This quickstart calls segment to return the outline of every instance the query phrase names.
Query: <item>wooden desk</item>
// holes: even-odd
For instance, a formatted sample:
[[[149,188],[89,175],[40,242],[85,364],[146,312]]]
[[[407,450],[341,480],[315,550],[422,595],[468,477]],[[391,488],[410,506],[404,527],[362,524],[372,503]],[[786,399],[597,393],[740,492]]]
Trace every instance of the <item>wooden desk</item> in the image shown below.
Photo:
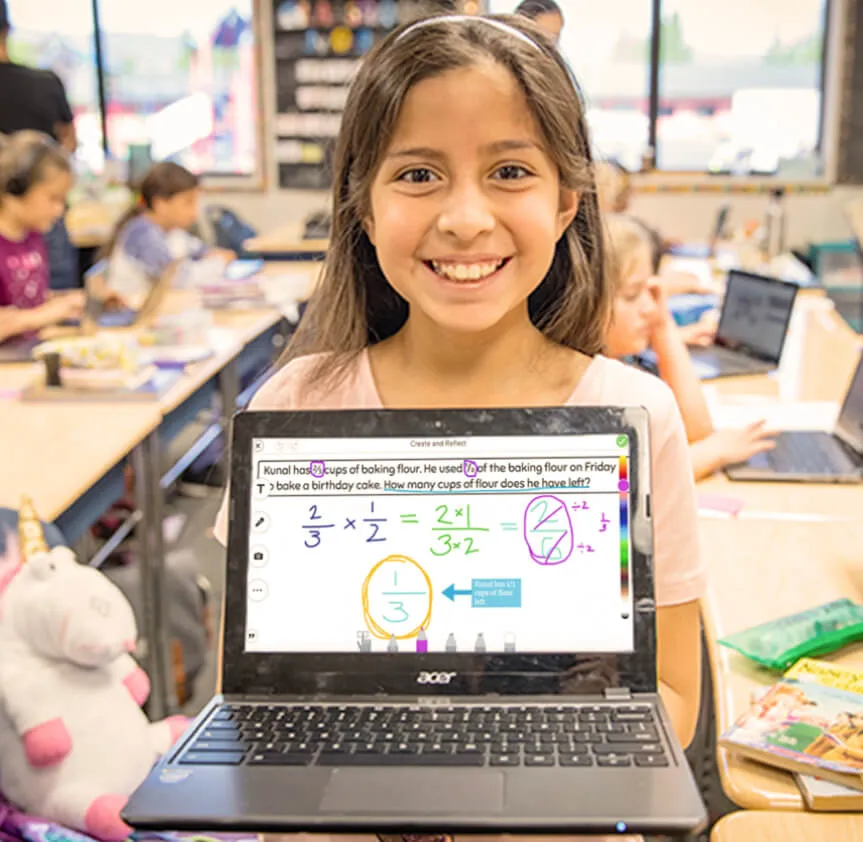
[[[3,480],[0,484],[0,505],[18,508],[22,494],[30,494],[41,518],[53,522],[111,469],[133,451],[136,446],[158,427],[160,416],[157,406],[144,403],[110,405],[110,415],[106,418],[106,406],[98,403],[32,403],[5,401],[0,406],[0,463],[3,467]]]
[[[744,811],[727,815],[715,825],[711,834],[711,842],[863,842],[863,815],[796,813],[765,811]]]
[[[244,242],[244,249],[249,252],[263,254],[272,253],[301,255],[308,254],[320,255],[326,252],[329,244],[329,239],[308,240],[303,238],[303,221],[294,221],[280,226]]]
[[[745,504],[740,516],[733,518],[700,516],[700,527],[703,551],[710,571],[710,584],[702,608],[713,679],[717,733],[721,733],[749,706],[751,694],[773,684],[778,677],[716,642],[728,634],[841,597],[849,597],[863,603],[863,492],[860,487],[805,484],[731,482],[719,474],[697,485],[698,495],[717,494],[736,498]],[[780,372],[772,377],[728,378],[714,383],[720,397],[731,400],[742,395],[763,396],[765,401],[798,400],[840,401],[859,358],[861,341],[828,304],[806,299],[795,314]],[[717,761],[723,788],[730,799],[744,808],[802,810],[803,802],[791,775],[718,750]],[[834,659],[863,669],[863,647],[842,650]],[[825,518],[798,522],[788,518],[795,513]]]
[[[71,206],[67,212],[65,222],[72,243],[78,248],[99,248],[107,243],[119,218],[128,206],[128,202],[117,203],[117,202],[108,203],[89,200],[83,200]]]

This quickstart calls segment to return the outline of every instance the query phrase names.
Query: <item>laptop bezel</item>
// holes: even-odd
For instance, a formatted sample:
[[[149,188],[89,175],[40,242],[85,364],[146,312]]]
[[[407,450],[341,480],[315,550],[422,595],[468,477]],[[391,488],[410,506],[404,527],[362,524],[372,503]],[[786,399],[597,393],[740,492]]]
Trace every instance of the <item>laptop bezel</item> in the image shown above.
[[[838,441],[848,448],[860,459],[863,455],[863,417],[859,418],[851,417],[850,406],[855,387],[861,391],[861,404],[863,404],[863,350],[861,350],[860,357],[849,385],[835,424],[833,434]],[[855,424],[860,429],[859,434],[860,438],[855,441],[851,430],[845,428],[847,424]]]
[[[222,686],[225,695],[362,696],[561,695],[602,694],[606,689],[622,687],[633,693],[657,692],[652,520],[650,514],[650,473],[648,413],[642,407],[558,407],[552,408],[472,410],[362,410],[286,412],[243,412],[236,415],[233,425]],[[254,438],[279,438],[464,437],[474,435],[565,435],[593,433],[627,434],[630,440],[630,585],[633,595],[634,651],[617,653],[485,654],[468,653],[388,654],[330,653],[248,653],[245,649],[252,452]],[[417,683],[420,671],[455,673],[445,685]]]
[[[716,333],[713,344],[717,347],[761,361],[775,365],[779,364],[787,337],[788,330],[799,290],[799,285],[787,281],[741,270],[734,269],[729,270],[724,298]],[[754,348],[737,340],[730,340],[723,336],[723,327],[727,328],[729,292],[735,278],[741,278],[758,281],[767,284],[781,286],[791,290],[792,294],[791,301],[783,328],[782,339],[775,356],[770,355],[759,349]]]

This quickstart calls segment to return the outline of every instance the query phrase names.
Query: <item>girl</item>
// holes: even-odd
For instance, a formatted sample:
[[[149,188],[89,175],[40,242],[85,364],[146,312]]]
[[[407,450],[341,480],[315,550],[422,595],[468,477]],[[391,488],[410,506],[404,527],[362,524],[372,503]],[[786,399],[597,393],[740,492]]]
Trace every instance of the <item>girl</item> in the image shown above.
[[[162,162],[153,166],[141,182],[139,202],[121,218],[110,241],[102,253],[109,261],[105,282],[109,291],[129,300],[139,301],[145,297],[151,286],[170,271],[176,271],[186,259],[196,260],[206,255],[219,255],[230,261],[237,256],[231,252],[218,249],[209,250],[205,244],[186,232],[197,220],[200,194],[199,177],[174,162]]]
[[[520,15],[532,20],[536,25],[541,30],[556,43],[559,41],[564,24],[563,11],[555,0],[522,0],[515,10],[515,14]]]
[[[668,309],[663,286],[655,277],[651,254],[653,244],[649,232],[640,222],[624,216],[611,215],[606,218],[607,248],[605,253],[607,275],[613,290],[613,316],[606,338],[606,353],[618,358],[632,357],[651,347],[657,357],[659,375],[671,388],[680,409],[689,441],[695,480],[703,479],[726,465],[744,461],[756,454],[772,448],[774,444],[761,421],[741,430],[714,431],[704,394],[682,335]]]
[[[672,392],[659,380],[601,355],[611,303],[604,271],[602,238],[583,103],[564,60],[530,22],[518,17],[449,17],[428,19],[398,30],[380,42],[362,66],[349,92],[335,158],[332,238],[319,288],[288,349],[285,363],[252,400],[252,410],[435,407],[513,407],[559,405],[643,405],[650,411],[654,489],[655,570],[659,644],[658,669],[663,695],[683,745],[690,741],[696,723],[700,684],[699,599],[705,585],[705,569],[699,558],[696,508],[685,433]],[[225,504],[216,523],[216,536],[224,543],[228,526]]]
[[[52,295],[49,291],[49,266],[44,236],[64,213],[66,196],[72,185],[71,165],[68,156],[56,142],[46,135],[31,131],[21,131],[5,139],[0,136],[0,341],[16,336],[34,334],[44,328],[71,319],[79,318],[83,311],[84,297],[81,291]]]

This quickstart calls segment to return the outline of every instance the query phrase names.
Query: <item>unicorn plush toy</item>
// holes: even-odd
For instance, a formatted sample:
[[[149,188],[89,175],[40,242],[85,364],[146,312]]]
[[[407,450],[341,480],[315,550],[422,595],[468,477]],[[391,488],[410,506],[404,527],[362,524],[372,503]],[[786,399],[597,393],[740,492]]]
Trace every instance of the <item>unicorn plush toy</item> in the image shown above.
[[[133,612],[123,593],[96,569],[78,563],[68,547],[56,547],[49,551],[31,501],[25,498],[20,509],[18,539],[8,535],[6,557],[0,560],[0,791],[21,809],[104,840],[124,840],[132,830],[120,819],[121,808],[155,763],[185,730],[187,719],[174,716],[151,725],[141,708],[149,693],[149,679],[132,658],[137,633]]]

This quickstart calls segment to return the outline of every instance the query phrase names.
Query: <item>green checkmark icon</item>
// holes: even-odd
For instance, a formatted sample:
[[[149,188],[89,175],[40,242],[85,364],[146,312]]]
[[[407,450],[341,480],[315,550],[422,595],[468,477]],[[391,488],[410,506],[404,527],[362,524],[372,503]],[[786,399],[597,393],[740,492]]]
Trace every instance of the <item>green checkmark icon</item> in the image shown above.
[[[624,435],[619,435],[616,440],[618,447],[626,447],[628,443],[628,436]]]

